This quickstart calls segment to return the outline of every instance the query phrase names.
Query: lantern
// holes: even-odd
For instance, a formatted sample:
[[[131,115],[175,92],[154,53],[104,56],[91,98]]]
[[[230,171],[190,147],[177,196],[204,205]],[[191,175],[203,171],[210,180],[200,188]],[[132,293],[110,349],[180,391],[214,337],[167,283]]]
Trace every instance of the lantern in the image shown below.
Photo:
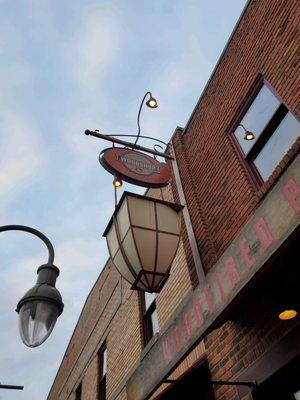
[[[150,292],[159,292],[168,278],[170,269],[178,248],[181,232],[181,205],[175,204],[152,198],[131,193],[125,191],[122,196],[114,213],[103,235],[107,240],[110,256],[112,261],[122,276],[132,285],[131,289],[140,290]]]

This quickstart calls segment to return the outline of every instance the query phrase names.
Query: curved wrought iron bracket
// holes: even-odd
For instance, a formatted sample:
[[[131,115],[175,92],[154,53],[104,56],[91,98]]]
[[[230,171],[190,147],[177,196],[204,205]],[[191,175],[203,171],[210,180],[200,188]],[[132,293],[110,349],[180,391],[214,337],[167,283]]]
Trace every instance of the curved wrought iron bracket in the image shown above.
[[[152,140],[165,145],[165,146],[169,146],[167,145],[169,144],[159,139],[148,136],[143,135],[139,135],[139,138],[143,138],[147,139]],[[116,135],[112,136],[114,137],[137,137],[137,135],[120,134]],[[97,131],[99,132],[98,130],[94,130],[97,132]],[[106,135],[104,136],[108,136],[110,135]]]
[[[24,386],[15,385],[1,384],[0,385],[0,389],[6,389],[19,390],[23,390],[24,388]]]
[[[100,133],[98,130],[93,131],[87,130],[85,130],[85,134],[88,135],[92,136],[115,143],[138,150],[142,151],[158,156],[162,157],[169,160],[173,160],[174,158],[171,154],[164,152],[162,152],[142,146],[120,139],[116,138],[120,136],[129,137],[136,137],[136,135],[117,135],[113,136],[105,134]],[[158,139],[149,137],[147,136],[138,136],[153,140],[163,144],[167,146],[167,143],[164,142]]]

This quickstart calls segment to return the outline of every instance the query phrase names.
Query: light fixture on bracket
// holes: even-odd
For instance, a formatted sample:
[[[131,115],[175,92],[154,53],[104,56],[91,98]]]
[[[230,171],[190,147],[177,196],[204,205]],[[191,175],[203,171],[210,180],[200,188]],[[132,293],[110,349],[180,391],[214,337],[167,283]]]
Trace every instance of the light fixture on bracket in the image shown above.
[[[150,98],[146,103],[146,105],[150,108],[157,108],[158,106],[157,100],[154,98],[153,97],[151,93],[152,92],[147,92],[150,94]]]
[[[115,189],[119,189],[121,188],[123,184],[122,179],[121,179],[118,177],[116,175],[113,181],[113,187],[114,185]]]
[[[244,130],[245,131],[244,140],[249,141],[254,140],[255,138],[255,137],[254,133],[248,130],[243,126],[245,125],[239,124],[238,126],[242,127]]]

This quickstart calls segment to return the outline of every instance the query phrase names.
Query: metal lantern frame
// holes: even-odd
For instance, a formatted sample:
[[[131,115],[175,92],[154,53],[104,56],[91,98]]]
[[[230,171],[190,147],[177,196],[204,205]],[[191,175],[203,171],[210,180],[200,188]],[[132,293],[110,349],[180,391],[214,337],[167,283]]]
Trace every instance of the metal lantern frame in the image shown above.
[[[184,206],[174,203],[172,203],[162,200],[125,191],[122,196],[113,214],[103,235],[107,240],[108,247],[111,259],[116,268],[119,272],[131,285],[131,289],[136,290],[159,293],[162,288],[168,279],[171,266],[176,255],[180,241],[182,230],[182,226],[180,212]],[[130,197],[143,201],[153,203],[155,222],[155,226],[150,228],[145,226],[134,224],[131,206],[129,200]],[[155,253],[153,269],[146,268],[143,264],[142,257],[140,253],[141,249],[141,241],[138,245],[135,230],[137,230],[152,231],[152,237],[155,233],[155,243],[151,245],[155,247]],[[170,253],[169,260],[164,264],[167,264],[163,272],[158,271],[159,255],[159,235],[168,235],[176,237],[177,243],[173,243],[173,254]],[[159,227],[160,222],[158,214],[158,205],[162,205],[170,208],[178,214],[176,219],[178,233],[173,233],[170,228],[169,231],[165,231]],[[138,258],[140,271],[137,271],[138,268],[134,266],[128,255],[128,251],[124,247],[125,240],[130,231],[132,238],[134,249]],[[129,226],[125,234],[121,232],[123,228],[119,224],[118,216],[122,207],[127,207],[124,213],[127,212]],[[133,279],[128,279],[115,262],[114,259],[120,250],[120,255],[123,259],[129,272]],[[114,234],[114,240],[116,241],[115,252],[112,249],[109,236]],[[165,208],[161,207],[160,213]],[[164,256],[161,255],[162,261]]]

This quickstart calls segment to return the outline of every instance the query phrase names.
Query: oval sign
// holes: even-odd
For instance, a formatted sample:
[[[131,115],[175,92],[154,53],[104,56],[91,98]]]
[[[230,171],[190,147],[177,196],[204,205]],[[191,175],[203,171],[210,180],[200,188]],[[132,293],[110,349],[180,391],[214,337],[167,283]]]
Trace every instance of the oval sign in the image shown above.
[[[125,181],[139,186],[148,187],[154,187],[156,188],[166,186],[170,179],[171,174],[167,164],[159,162],[159,161],[143,153],[126,148],[109,148],[101,152],[99,159],[101,165],[108,171],[114,175],[116,175]]]

